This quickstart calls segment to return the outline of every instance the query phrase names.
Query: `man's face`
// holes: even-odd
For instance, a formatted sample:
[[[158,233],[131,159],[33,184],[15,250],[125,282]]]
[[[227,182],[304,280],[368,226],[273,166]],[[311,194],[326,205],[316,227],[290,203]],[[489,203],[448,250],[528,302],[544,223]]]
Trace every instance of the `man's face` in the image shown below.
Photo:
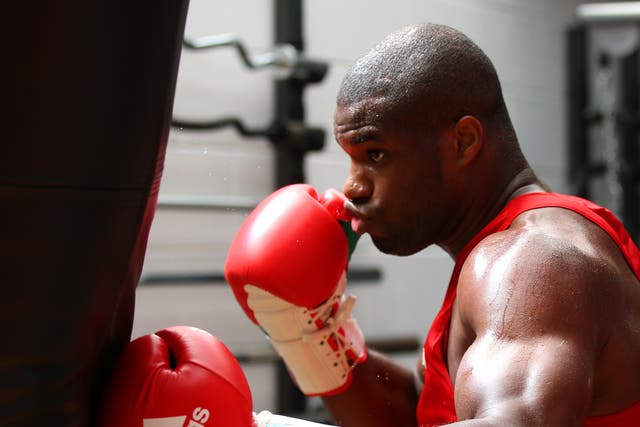
[[[344,193],[354,203],[356,218],[352,222],[352,226],[357,233],[369,233],[376,247],[383,252],[398,255],[410,255],[432,244],[440,242],[450,230],[452,204],[455,202],[442,172],[438,135],[426,135],[424,130],[416,127],[416,118],[406,120],[400,115],[394,120],[382,114],[384,99],[373,99],[360,102],[355,105],[338,105],[334,119],[334,131],[337,142],[351,158],[350,172],[343,189]]]

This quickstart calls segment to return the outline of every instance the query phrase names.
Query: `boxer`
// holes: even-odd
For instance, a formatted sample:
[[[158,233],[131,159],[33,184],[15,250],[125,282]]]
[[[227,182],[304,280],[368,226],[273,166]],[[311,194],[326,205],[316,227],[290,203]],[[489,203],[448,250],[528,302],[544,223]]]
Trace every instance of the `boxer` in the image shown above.
[[[336,140],[352,162],[344,188],[344,213],[356,233],[368,233],[376,247],[384,253],[405,256],[437,244],[456,261],[444,302],[427,335],[418,388],[412,372],[367,349],[349,310],[354,298],[344,296],[345,241],[335,218],[322,208],[323,199],[309,189],[285,188],[266,199],[241,227],[227,258],[227,278],[246,315],[263,329],[305,394],[320,395],[337,423],[346,427],[431,426],[563,426],[616,427],[640,425],[640,316],[640,251],[613,213],[586,200],[554,192],[536,176],[520,148],[493,64],[480,48],[461,32],[443,25],[417,24],[396,31],[359,59],[347,73],[338,94],[334,122]],[[382,317],[393,319],[392,307],[378,307]]]

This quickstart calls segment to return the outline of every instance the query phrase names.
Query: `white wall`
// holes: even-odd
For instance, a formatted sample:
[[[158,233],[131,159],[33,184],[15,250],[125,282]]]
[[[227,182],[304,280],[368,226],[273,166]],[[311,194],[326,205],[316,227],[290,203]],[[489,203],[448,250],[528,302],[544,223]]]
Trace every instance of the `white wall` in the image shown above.
[[[329,62],[331,69],[323,83],[310,86],[306,93],[307,123],[324,127],[329,134],[324,152],[309,155],[306,165],[308,181],[318,188],[341,187],[349,165],[330,135],[335,94],[348,64],[391,31],[416,21],[431,21],[455,26],[473,38],[492,58],[502,80],[505,97],[524,151],[541,177],[559,191],[565,191],[565,72],[564,31],[572,19],[577,0],[396,0],[392,2],[372,2],[368,0],[306,0],[305,7],[306,56]],[[189,197],[213,201],[229,199],[241,203],[256,203],[273,189],[272,155],[267,141],[242,139],[232,130],[201,133],[172,130],[161,192],[162,200]],[[446,287],[452,263],[438,248],[430,248],[410,258],[395,258],[379,254],[365,237],[354,255],[354,266],[376,266],[383,270],[382,282],[351,286],[358,299],[356,315],[369,338],[408,335],[424,338]],[[237,115],[253,128],[265,126],[271,121],[271,71],[246,69],[233,49],[224,48],[203,52],[183,51],[175,104],[176,118],[212,118]],[[267,345],[256,329],[244,317],[224,284],[189,285],[176,286],[139,286],[134,337],[176,324],[188,324],[205,328],[223,340],[235,352],[263,351]],[[150,238],[144,274],[222,271],[226,249],[247,212],[235,209],[210,210],[160,209],[157,213]],[[186,37],[232,32],[240,36],[253,53],[272,46],[272,3],[264,0],[191,0],[186,32]],[[274,407],[270,367],[246,366],[257,410]]]

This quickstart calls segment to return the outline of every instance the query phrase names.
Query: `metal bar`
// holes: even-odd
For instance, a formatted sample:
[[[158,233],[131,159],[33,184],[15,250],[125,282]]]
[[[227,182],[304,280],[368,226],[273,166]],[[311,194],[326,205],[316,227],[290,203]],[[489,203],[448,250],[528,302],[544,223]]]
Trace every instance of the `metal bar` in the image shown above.
[[[176,194],[160,194],[157,205],[160,209],[164,208],[179,209],[204,209],[213,210],[240,211],[244,212],[253,210],[258,204],[260,200],[245,197],[215,196],[204,196]]]
[[[618,120],[618,127],[621,145],[620,174],[619,178],[622,189],[622,219],[632,239],[637,243],[640,236],[640,221],[639,166],[638,129],[639,131],[638,120],[640,113],[639,86],[638,78],[640,54],[637,50],[622,60],[621,75],[619,92],[621,99],[621,106],[624,112],[624,117]]]
[[[276,44],[289,44],[293,46],[299,51],[304,51],[303,28],[303,8],[302,1],[298,0],[275,0],[275,12],[274,14],[275,22],[274,31],[275,29],[274,40]]]
[[[183,273],[143,274],[138,285],[146,285],[161,286],[187,284],[202,285],[212,285],[226,284],[226,280],[223,272],[208,272],[204,273]],[[348,282],[353,284],[372,283],[380,282],[382,278],[382,273],[380,269],[373,267],[356,267],[349,270],[347,274],[347,278]]]
[[[640,20],[640,2],[613,2],[611,3],[595,3],[579,5],[576,9],[576,15],[578,19],[584,22],[610,22],[631,21]]]
[[[274,80],[274,107],[275,115],[274,122],[287,127],[292,123],[304,123],[305,114],[303,100],[303,92],[307,83],[321,79],[324,75],[324,71],[313,76],[309,64],[305,68],[298,67],[287,78]],[[275,151],[275,187],[279,188],[290,184],[305,182],[304,165],[304,158],[307,150],[294,143],[289,135],[275,135],[271,138]],[[304,50],[303,33],[303,0],[274,0],[274,13],[275,45],[286,44],[294,46],[300,53]],[[291,415],[305,412],[307,398],[293,382],[284,363],[279,362],[276,376],[277,386],[277,413],[285,415]]]
[[[274,66],[288,68],[294,67],[297,61],[297,54],[296,47],[289,44],[281,44],[268,51],[258,54],[250,55],[242,42],[236,35],[227,33],[228,34],[222,34],[205,36],[194,39],[185,39],[183,43],[186,48],[197,50],[224,47],[232,47],[237,50],[244,64],[249,68],[254,69],[269,66]]]
[[[240,134],[246,137],[270,137],[271,128],[259,129],[249,129],[237,118],[231,117],[229,118],[224,118],[209,120],[196,121],[173,118],[170,125],[175,128],[199,131],[205,131],[223,128],[226,127],[233,127]]]
[[[284,79],[277,79],[274,83],[274,100],[275,122],[283,124],[294,122],[303,123],[304,119],[303,91],[306,83],[297,80],[294,75]],[[302,22],[302,0],[275,0],[274,16],[275,44],[290,44],[300,51],[304,49]],[[305,176],[303,166],[305,151],[297,149],[296,145],[291,144],[287,135],[283,135],[272,139],[275,149],[276,174],[274,187],[279,188],[289,184],[305,182]]]
[[[568,162],[569,183],[572,187],[572,193],[582,197],[589,197],[590,190],[589,145],[587,130],[587,119],[586,115],[588,91],[587,80],[586,30],[584,26],[578,25],[568,29],[566,36],[567,50],[568,54],[566,79],[568,87]]]

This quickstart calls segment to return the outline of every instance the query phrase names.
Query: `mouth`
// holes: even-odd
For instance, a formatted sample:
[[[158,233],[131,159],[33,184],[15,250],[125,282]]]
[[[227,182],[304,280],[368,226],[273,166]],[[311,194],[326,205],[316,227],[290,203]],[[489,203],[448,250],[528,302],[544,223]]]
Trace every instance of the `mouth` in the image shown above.
[[[349,213],[351,217],[351,227],[353,231],[359,234],[363,234],[366,232],[365,227],[365,223],[370,220],[367,216],[365,212],[360,209],[351,201],[347,200],[344,204],[345,211]]]

